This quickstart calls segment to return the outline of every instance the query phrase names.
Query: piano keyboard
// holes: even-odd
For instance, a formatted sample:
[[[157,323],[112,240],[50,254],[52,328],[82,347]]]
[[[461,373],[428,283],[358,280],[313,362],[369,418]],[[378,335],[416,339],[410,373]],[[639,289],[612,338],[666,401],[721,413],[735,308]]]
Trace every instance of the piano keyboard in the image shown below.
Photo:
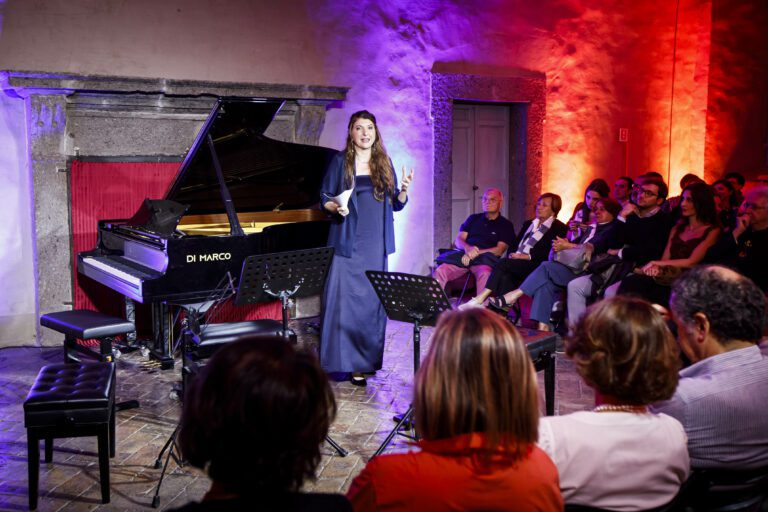
[[[141,285],[142,280],[138,277],[128,273],[116,265],[112,261],[89,257],[83,259],[83,263],[103,271],[129,283],[133,284],[137,287]]]
[[[158,278],[157,274],[150,273],[142,270],[130,261],[120,257],[84,257],[82,261],[82,270],[85,275],[97,281],[112,287],[118,291],[136,300],[142,301],[142,288],[145,281]]]

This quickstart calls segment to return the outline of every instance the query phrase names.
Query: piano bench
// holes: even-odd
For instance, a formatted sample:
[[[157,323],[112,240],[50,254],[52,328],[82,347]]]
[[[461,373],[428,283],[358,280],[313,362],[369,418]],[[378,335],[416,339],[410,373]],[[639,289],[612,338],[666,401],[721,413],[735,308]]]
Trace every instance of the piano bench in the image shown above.
[[[37,509],[40,455],[39,440],[45,440],[45,462],[51,462],[53,453],[53,438],[96,436],[97,440],[102,503],[110,503],[109,458],[115,455],[115,368],[113,363],[90,363],[49,365],[42,368],[23,405],[28,448],[28,486],[29,506],[31,510]]]
[[[188,356],[193,360],[208,359],[219,348],[244,336],[251,335],[273,335],[282,336],[282,323],[278,321],[269,319],[227,323],[214,323],[201,326],[201,331],[198,343],[188,347]]]
[[[136,331],[133,323],[120,318],[114,317],[90,310],[72,310],[49,313],[41,316],[40,321],[41,326],[49,328],[65,335],[64,348],[64,363],[80,362],[71,352],[78,352],[95,357],[101,362],[111,362],[113,358],[113,337],[123,335]],[[77,343],[78,339],[87,340],[92,339],[99,340],[99,350],[96,352]]]

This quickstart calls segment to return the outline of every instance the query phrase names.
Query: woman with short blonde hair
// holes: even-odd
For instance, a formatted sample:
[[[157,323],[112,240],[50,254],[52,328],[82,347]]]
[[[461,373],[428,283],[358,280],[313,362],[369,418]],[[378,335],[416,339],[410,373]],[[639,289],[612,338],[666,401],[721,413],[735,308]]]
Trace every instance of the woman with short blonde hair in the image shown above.
[[[485,310],[471,309],[444,313],[432,335],[430,349],[416,377],[414,399],[417,430],[423,439],[417,444],[422,451],[376,457],[371,460],[353,482],[347,495],[356,511],[385,510],[562,510],[563,504],[558,488],[558,477],[553,463],[535,444],[538,434],[538,395],[534,369],[522,337],[510,323]]]

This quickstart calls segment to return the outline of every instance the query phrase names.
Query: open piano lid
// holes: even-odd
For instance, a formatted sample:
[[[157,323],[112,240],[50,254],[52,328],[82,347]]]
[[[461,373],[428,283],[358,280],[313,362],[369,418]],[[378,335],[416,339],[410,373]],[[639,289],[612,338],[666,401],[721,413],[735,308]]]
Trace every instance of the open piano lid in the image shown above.
[[[218,99],[187,155],[164,198],[190,206],[186,213],[190,215],[224,213],[225,208],[206,136],[211,135],[219,162],[236,211],[241,212],[270,211],[278,207],[282,210],[310,208],[319,202],[319,189],[327,164],[335,152],[328,148],[283,142],[265,137],[264,132],[284,103],[278,99]]]

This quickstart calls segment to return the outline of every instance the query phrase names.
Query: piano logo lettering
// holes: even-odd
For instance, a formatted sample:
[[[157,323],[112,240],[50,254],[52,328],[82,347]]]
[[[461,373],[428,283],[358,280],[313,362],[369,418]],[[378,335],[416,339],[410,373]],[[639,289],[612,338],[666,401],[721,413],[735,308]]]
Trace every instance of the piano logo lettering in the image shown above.
[[[203,262],[226,261],[231,260],[231,253],[227,252],[220,252],[222,253],[194,254],[188,254],[186,257],[186,262],[189,263]]]

